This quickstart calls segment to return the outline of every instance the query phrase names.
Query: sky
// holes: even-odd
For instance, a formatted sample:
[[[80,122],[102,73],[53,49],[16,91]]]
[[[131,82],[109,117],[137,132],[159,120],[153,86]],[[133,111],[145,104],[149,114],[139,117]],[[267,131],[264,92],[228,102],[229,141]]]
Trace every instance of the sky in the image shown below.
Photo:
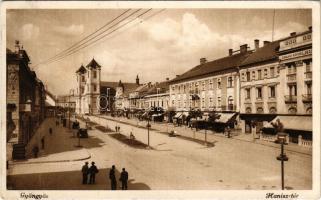
[[[254,49],[254,40],[259,38],[261,47],[264,40],[272,41],[273,9],[167,9],[162,11],[158,9],[153,9],[145,15],[125,25],[131,18],[121,24],[115,25],[113,31],[116,27],[125,26],[94,44],[81,50],[76,53],[56,62],[40,64],[76,43],[125,11],[121,9],[85,9],[81,10],[69,9],[20,9],[18,10],[7,10],[6,28],[7,26],[7,48],[14,50],[14,40],[19,40],[31,59],[31,68],[36,71],[37,75],[44,83],[49,91],[57,95],[68,94],[69,90],[76,87],[76,76],[75,72],[82,64],[87,65],[93,57],[102,67],[101,81],[110,81],[135,82],[136,74],[140,75],[140,83],[165,81],[167,77],[171,79],[199,64],[200,58],[205,57],[209,61],[227,56],[230,48],[237,50],[241,44],[247,44]],[[287,36],[292,32],[301,32],[307,30],[312,23],[311,10],[307,9],[276,9],[274,21],[274,40]],[[145,19],[145,17],[155,14],[152,18]],[[137,9],[132,9],[127,15]]]

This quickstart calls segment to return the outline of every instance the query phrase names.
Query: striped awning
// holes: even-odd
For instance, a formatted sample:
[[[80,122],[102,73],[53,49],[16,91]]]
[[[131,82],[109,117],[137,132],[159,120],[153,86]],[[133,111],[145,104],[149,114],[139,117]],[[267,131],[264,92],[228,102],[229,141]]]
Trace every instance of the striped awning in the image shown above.
[[[237,113],[217,113],[220,117],[215,122],[223,123],[227,123],[228,122],[235,117],[236,117]]]
[[[271,121],[271,123],[269,123],[265,126],[263,127],[268,128],[273,128],[273,126],[271,124],[272,122],[275,123],[277,119],[280,119],[280,121],[283,125],[285,130],[286,129],[296,130],[307,131],[312,132],[313,127],[312,124],[312,116],[277,116],[276,118]]]

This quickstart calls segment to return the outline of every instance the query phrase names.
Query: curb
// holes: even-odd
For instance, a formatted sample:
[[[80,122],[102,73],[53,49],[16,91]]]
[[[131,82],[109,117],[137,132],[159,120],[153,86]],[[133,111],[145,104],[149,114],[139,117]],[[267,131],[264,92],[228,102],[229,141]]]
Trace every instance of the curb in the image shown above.
[[[243,139],[235,138],[231,137],[230,139],[233,139],[241,141],[255,144],[260,145],[261,145],[273,148],[279,149],[279,147],[274,146],[267,143],[268,144],[259,143],[251,141],[250,141]],[[126,122],[118,121],[114,119],[110,119],[107,117],[108,118],[100,117],[96,116],[96,117],[101,118],[108,120],[117,121],[117,122],[133,126],[134,126],[136,125],[128,122]],[[305,155],[312,156],[312,152],[310,153],[301,152],[299,151],[286,149],[286,151],[292,152]],[[225,138],[225,136],[221,136],[214,134],[213,135],[213,136],[218,137]],[[161,130],[155,129],[154,130],[161,132]],[[161,123],[160,125],[162,125]]]
[[[91,155],[86,149],[87,155],[88,153],[87,157],[75,159],[67,160],[60,160],[44,161],[35,161],[31,162],[25,161],[20,162],[18,161],[9,161],[9,165],[16,165],[29,164],[33,164],[48,163],[52,163],[67,162],[72,162],[77,161],[86,160],[91,158]]]

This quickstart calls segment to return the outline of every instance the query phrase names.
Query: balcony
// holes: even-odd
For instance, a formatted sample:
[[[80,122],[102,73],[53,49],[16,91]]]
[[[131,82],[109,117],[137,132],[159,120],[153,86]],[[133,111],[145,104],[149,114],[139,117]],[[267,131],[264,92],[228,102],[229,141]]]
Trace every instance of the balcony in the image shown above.
[[[287,74],[287,82],[290,83],[295,83],[296,81],[296,73],[291,73],[293,74]]]
[[[305,72],[305,81],[307,82],[312,81],[312,71],[309,71]]]
[[[311,103],[312,101],[312,94],[304,94],[303,96],[302,94],[302,99],[303,103]]]
[[[284,96],[285,100],[285,103],[296,103],[297,101],[297,96],[295,95],[286,95]]]

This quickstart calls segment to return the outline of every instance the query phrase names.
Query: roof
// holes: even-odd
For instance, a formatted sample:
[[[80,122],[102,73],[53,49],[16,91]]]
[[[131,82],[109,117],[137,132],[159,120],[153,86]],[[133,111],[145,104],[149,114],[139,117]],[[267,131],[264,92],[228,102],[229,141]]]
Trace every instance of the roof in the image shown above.
[[[278,52],[280,41],[274,41],[260,48],[259,48],[252,53],[246,58],[243,61],[240,65],[241,66],[249,65],[252,64],[260,62],[269,61],[269,60],[278,59],[277,50]]]
[[[97,68],[101,68],[101,66],[96,62],[94,58],[90,61],[90,63],[85,67],[88,68],[92,68],[96,69]]]
[[[131,83],[121,82],[122,85],[124,89],[124,95],[128,95],[129,93],[134,92],[137,88],[141,86],[142,85],[138,85],[135,83]],[[101,83],[100,83],[102,87],[107,87],[116,89],[118,87],[119,83],[120,82],[113,82],[101,81]]]
[[[168,91],[169,89],[169,83],[170,82],[167,81],[163,82],[157,83],[150,88],[147,92],[146,94],[148,95],[157,94],[157,88],[161,88],[160,89],[159,93],[164,93]]]
[[[180,81],[182,80],[189,79],[200,76],[210,74],[214,74],[225,70],[234,69],[241,64],[242,61],[247,57],[250,52],[245,52],[247,53],[240,53],[225,57],[212,61],[208,62],[204,64],[201,64],[197,66],[177,77],[170,81],[173,82]]]
[[[76,72],[77,73],[81,73],[82,74],[86,72],[87,71],[85,67],[82,65],[81,66]]]

